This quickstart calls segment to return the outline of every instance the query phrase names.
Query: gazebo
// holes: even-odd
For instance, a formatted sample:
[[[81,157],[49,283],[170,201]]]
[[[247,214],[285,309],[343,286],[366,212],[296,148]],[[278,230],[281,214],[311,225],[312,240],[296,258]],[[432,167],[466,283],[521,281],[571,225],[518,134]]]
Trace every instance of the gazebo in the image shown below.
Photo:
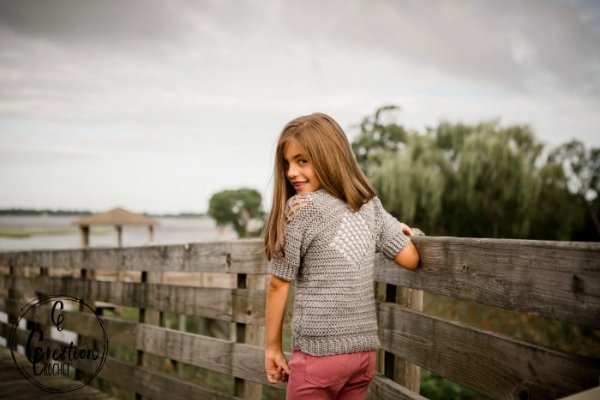
[[[117,232],[118,246],[122,248],[122,227],[125,225],[144,225],[148,226],[149,232],[149,242],[153,241],[154,226],[159,223],[153,219],[140,214],[136,214],[128,211],[122,208],[115,208],[109,211],[95,214],[78,219],[71,224],[79,225],[81,237],[81,246],[85,248],[89,247],[89,242],[90,226],[95,225],[114,225]]]

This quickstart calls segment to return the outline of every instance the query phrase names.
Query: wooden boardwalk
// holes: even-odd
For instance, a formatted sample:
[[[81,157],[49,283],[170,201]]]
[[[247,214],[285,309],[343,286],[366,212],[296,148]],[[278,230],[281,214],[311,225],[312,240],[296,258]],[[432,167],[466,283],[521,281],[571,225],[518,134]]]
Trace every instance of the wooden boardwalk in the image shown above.
[[[90,386],[86,386],[66,393],[53,393],[45,391],[26,379],[19,371],[15,365],[9,349],[4,347],[0,347],[0,399],[10,399],[14,400],[27,399],[86,399],[111,400],[115,398]],[[73,385],[73,380],[65,377],[60,378],[52,378],[52,386],[57,388],[61,385],[68,387]]]

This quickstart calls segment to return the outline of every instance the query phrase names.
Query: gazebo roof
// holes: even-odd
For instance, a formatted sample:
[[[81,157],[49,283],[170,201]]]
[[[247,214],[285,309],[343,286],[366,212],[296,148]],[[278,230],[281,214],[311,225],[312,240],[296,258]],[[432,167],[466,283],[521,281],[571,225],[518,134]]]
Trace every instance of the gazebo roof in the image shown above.
[[[115,208],[109,211],[95,214],[81,218],[73,222],[72,224],[81,226],[100,225],[152,225],[150,226],[158,225],[158,221],[148,217],[130,212],[122,208]]]

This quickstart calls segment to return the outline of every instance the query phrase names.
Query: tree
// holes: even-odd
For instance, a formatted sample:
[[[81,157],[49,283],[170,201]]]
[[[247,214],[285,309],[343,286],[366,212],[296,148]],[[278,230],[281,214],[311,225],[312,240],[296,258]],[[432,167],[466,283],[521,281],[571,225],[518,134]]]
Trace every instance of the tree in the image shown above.
[[[495,120],[494,122],[480,124],[465,137],[461,147],[455,150],[457,154],[455,169],[455,185],[447,190],[454,192],[450,199],[455,201],[453,206],[467,210],[467,214],[462,221],[453,221],[462,235],[483,237],[528,238],[530,234],[531,220],[540,199],[540,182],[536,165],[544,146],[537,142],[532,132],[525,126],[514,126],[502,129]]]
[[[378,108],[372,117],[365,117],[359,125],[360,132],[358,136],[352,143],[352,149],[363,172],[369,174],[371,168],[380,165],[386,153],[395,152],[400,149],[406,141],[407,133],[403,126],[394,123],[384,124],[381,121],[383,114],[399,110],[399,107],[394,105],[389,105]]]
[[[441,218],[444,191],[446,190],[449,171],[449,165],[443,157],[442,152],[434,146],[431,136],[414,134],[407,137],[405,147],[399,152],[389,152],[382,154],[377,165],[370,168],[371,172],[370,177],[387,211],[431,234],[439,233],[439,222]]]
[[[594,148],[587,150],[581,141],[573,140],[558,147],[549,154],[548,162],[558,164],[567,180],[568,187],[571,193],[574,194],[575,200],[585,211],[586,216],[591,223],[587,224],[596,232],[590,233],[595,236],[595,240],[600,240],[600,148]]]
[[[215,219],[218,226],[232,225],[240,238],[252,236],[256,236],[258,232],[249,232],[249,224],[252,219],[262,218],[264,214],[261,206],[262,202],[262,198],[259,192],[253,189],[242,188],[235,190],[226,190],[213,194],[209,202],[209,206],[208,215]]]
[[[362,160],[364,170],[373,183],[386,209],[400,219],[421,229],[431,235],[569,240],[581,225],[581,208],[567,188],[567,174],[563,174],[560,165],[570,163],[572,171],[580,171],[582,191],[588,195],[589,214],[597,216],[600,203],[597,196],[598,170],[600,164],[593,151],[583,157],[581,152],[563,150],[554,156],[555,161],[542,159],[544,147],[527,125],[500,126],[497,120],[471,125],[459,123],[442,122],[436,127],[427,129],[424,133],[410,132],[395,123],[386,125],[380,122],[379,114],[396,108],[389,106],[377,110],[374,117],[364,118],[359,135],[353,145],[357,159]],[[584,158],[586,167],[577,168]]]

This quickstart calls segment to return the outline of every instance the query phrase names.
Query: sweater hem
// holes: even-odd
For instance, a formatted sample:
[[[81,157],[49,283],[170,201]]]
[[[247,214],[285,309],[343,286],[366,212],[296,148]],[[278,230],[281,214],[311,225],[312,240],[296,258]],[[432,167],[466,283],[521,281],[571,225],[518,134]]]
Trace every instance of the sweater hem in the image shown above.
[[[329,339],[317,338],[295,338],[293,348],[314,356],[322,356],[338,354],[359,352],[371,350],[378,350],[381,345],[377,335],[371,335],[367,336],[356,336],[344,338],[333,338]]]

